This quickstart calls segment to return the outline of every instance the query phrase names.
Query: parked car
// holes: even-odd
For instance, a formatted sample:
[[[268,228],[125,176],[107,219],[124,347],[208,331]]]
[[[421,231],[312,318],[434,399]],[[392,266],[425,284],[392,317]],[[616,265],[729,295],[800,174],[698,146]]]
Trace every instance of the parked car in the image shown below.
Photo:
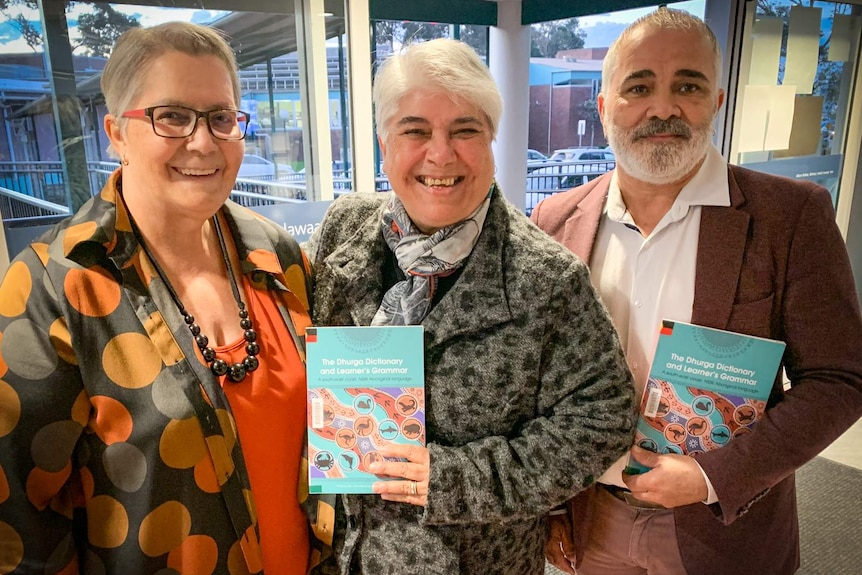
[[[294,173],[292,167],[286,164],[277,164],[261,156],[254,154],[245,154],[238,173],[238,178],[274,181],[277,175],[282,176]]]
[[[536,150],[532,149],[527,149],[527,172],[529,173],[538,168],[546,164],[548,160],[547,156]]]
[[[608,149],[564,149],[555,151],[546,165],[531,172],[528,177],[528,189],[535,190],[560,190],[569,189],[583,183],[589,179],[589,174],[597,175],[615,169],[615,157],[612,151]]]
[[[583,148],[578,149],[568,149],[556,150],[547,163],[543,166],[528,172],[527,183],[526,214],[530,213],[535,205],[542,199],[556,192],[573,188],[599,176],[615,168],[615,156],[610,149]]]
[[[610,149],[602,148],[566,148],[555,150],[550,159],[552,161],[575,162],[586,161],[615,161],[614,153]]]

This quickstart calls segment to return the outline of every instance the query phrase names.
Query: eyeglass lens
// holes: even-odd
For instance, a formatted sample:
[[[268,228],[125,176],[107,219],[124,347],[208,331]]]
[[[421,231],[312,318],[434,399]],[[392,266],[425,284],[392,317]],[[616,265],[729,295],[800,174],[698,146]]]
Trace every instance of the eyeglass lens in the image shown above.
[[[158,106],[152,110],[152,120],[156,133],[161,136],[170,137],[186,137],[192,134],[195,129],[198,117],[194,110],[182,107],[172,106]],[[206,112],[206,118],[210,130],[216,137],[224,139],[242,139],[245,133],[247,121],[247,117],[244,113],[234,110],[223,109]]]

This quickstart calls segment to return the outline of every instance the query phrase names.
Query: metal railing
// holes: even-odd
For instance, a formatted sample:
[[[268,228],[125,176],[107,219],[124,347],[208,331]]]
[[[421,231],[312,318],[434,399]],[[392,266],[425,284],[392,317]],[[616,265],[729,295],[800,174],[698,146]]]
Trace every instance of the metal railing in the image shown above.
[[[52,181],[59,181],[62,187],[62,171],[56,172],[55,167],[60,164],[45,162],[28,163],[20,169],[18,164],[5,172],[7,176],[6,180],[32,193],[26,193],[0,185],[0,213],[5,221],[17,220],[45,216],[69,214],[69,208],[65,205],[43,199],[44,191],[40,186],[43,181],[43,174],[59,174],[60,178],[52,178]],[[290,182],[270,182],[239,178],[236,182],[230,198],[241,205],[250,207],[270,205],[281,203],[300,203],[306,200],[305,180],[296,179]],[[88,168],[91,193],[95,194],[102,189],[110,176],[119,164],[111,162],[88,162]]]
[[[525,209],[528,216],[539,201],[559,192],[571,189],[590,181],[614,169],[615,161],[584,161],[568,162],[548,161],[541,165],[531,164],[527,177]]]
[[[52,202],[62,201],[65,197],[65,191],[63,169],[62,163],[49,161],[28,161],[24,162],[0,162],[0,188],[13,190],[35,198]]]
[[[231,194],[231,199],[235,200],[234,195],[241,192],[246,196],[265,196],[273,199],[306,200],[306,186],[304,176],[302,180],[296,179],[284,181],[262,181],[254,179],[244,178],[238,178],[234,185],[234,193]]]
[[[89,179],[91,194],[95,195],[102,189],[107,182],[110,176],[120,165],[118,162],[104,161],[88,161],[87,164]]]
[[[0,212],[5,220],[68,213],[62,164],[58,162],[0,162]],[[532,163],[527,176],[525,210],[528,215],[538,202],[551,195],[580,185],[615,168],[615,161],[584,161],[578,162],[548,162],[538,166]],[[307,201],[306,173],[278,174],[278,181],[266,181],[254,178],[238,178],[230,197],[239,204],[250,207]],[[91,194],[98,194],[119,164],[115,162],[89,161],[87,165]],[[353,186],[350,170],[335,170],[333,174],[335,196],[352,191]],[[379,176],[375,178],[375,191],[389,191],[391,187],[386,177]]]
[[[0,212],[4,221],[55,215],[69,215],[69,209],[67,206],[61,205],[25,194],[0,186]]]

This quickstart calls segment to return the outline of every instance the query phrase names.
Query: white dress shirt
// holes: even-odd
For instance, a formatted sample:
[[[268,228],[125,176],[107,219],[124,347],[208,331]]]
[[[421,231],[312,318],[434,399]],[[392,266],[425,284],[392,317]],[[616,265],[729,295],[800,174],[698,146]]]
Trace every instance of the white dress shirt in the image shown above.
[[[591,257],[591,278],[609,311],[619,336],[635,381],[636,396],[639,401],[647,381],[662,319],[690,322],[692,315],[698,239],[702,206],[730,206],[730,200],[726,161],[714,146],[710,146],[703,164],[693,178],[683,187],[671,207],[648,236],[644,237],[638,229],[627,210],[620,191],[616,171],[612,174],[607,201]],[[617,461],[599,478],[599,482],[624,487],[622,472],[628,460],[628,453]],[[709,504],[718,499],[705,473],[709,490]]]

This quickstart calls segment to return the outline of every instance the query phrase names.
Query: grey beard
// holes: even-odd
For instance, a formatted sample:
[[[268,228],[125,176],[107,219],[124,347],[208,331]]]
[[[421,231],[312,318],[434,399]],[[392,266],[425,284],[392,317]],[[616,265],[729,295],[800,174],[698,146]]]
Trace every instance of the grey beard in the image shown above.
[[[637,141],[639,132],[642,133],[646,130],[626,130],[612,125],[608,135],[609,143],[615,154],[617,162],[626,173],[641,181],[656,185],[664,185],[680,181],[694,169],[705,157],[710,143],[711,123],[702,128],[692,128],[688,139],[678,143],[650,145]]]

